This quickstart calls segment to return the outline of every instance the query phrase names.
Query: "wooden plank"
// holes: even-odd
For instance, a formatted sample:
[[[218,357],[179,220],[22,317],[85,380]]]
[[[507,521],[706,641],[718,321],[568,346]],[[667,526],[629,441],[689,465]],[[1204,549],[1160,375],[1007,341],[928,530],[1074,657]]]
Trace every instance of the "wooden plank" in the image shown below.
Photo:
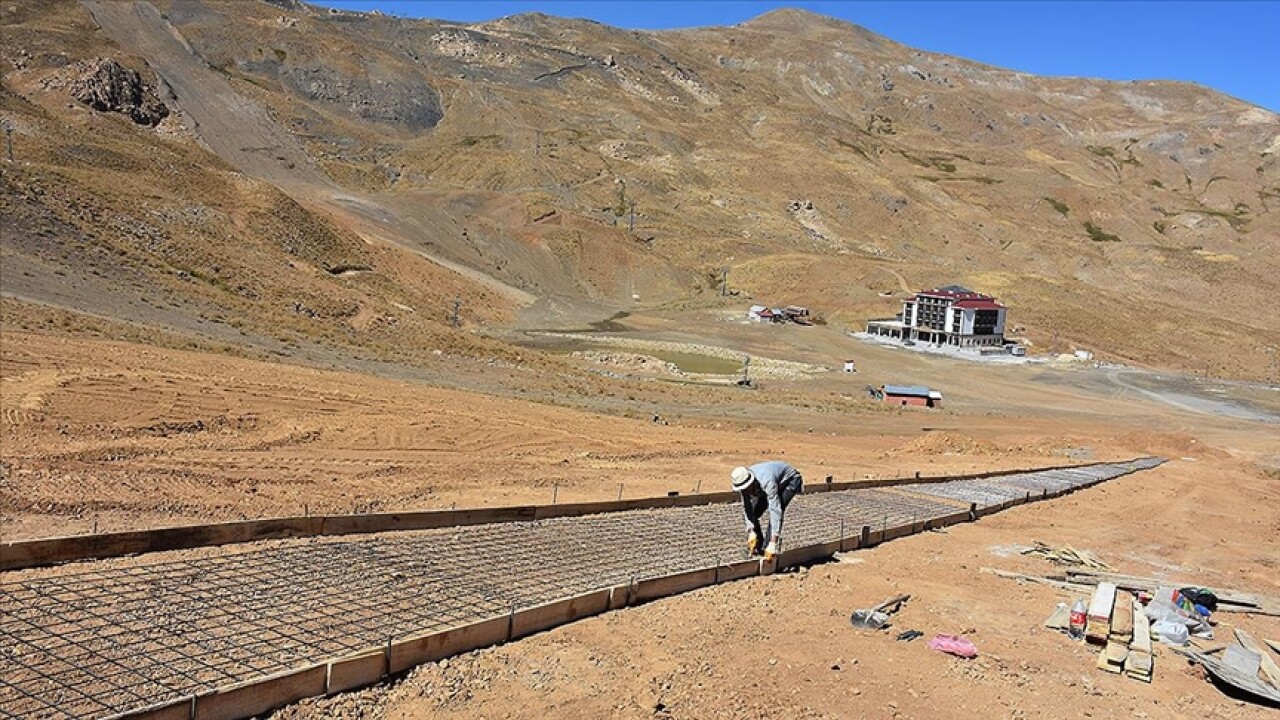
[[[1045,627],[1056,630],[1064,631],[1069,629],[1070,615],[1070,607],[1065,603],[1060,603],[1052,614],[1045,622]]]
[[[102,717],[101,720],[190,720],[193,712],[193,697],[187,697],[180,700],[170,702],[166,704]]]
[[[1280,669],[1270,655],[1249,633],[1242,629],[1235,627],[1234,632],[1239,643],[1247,649],[1260,656],[1259,676],[1272,686],[1280,690]]]
[[[514,640],[582,618],[606,612],[610,602],[610,590],[606,589],[517,611],[511,618],[510,640]]]
[[[760,573],[760,561],[757,559],[753,559],[725,565],[717,567],[716,582],[718,583],[758,576]]]
[[[717,569],[713,567],[666,576],[642,580],[636,583],[632,596],[632,602],[643,602],[681,593],[716,583]]]
[[[326,689],[330,695],[377,683],[387,672],[387,655],[385,650],[375,650],[356,656],[330,662],[328,685]]]
[[[998,577],[1046,585],[1075,594],[1091,594],[1096,590],[1093,586],[1060,581],[1038,576],[1022,574],[988,567],[981,567],[980,572],[994,575]]]
[[[1153,659],[1150,653],[1135,652],[1131,650],[1125,664],[1124,671],[1127,676],[1139,680],[1150,683],[1153,676]]]
[[[1104,581],[1112,582],[1125,589],[1154,592],[1161,586],[1176,587],[1203,587],[1199,582],[1163,579],[1084,569],[1068,569],[1066,572],[1068,581],[1094,584]],[[1213,588],[1214,592],[1219,601],[1218,610],[1230,612],[1250,612],[1269,615],[1280,614],[1280,599],[1226,589]]]
[[[197,697],[195,707],[195,720],[236,720],[263,714],[271,710],[305,698],[325,695],[328,668],[325,664],[249,683],[237,687],[217,690],[210,694]]]
[[[1097,667],[1101,670],[1112,673],[1120,673],[1122,668],[1114,666],[1109,662],[1106,648],[1103,648],[1099,653],[1097,661]]]
[[[1104,644],[1110,633],[1110,626],[1112,613],[1115,603],[1117,589],[1115,583],[1103,582],[1098,585],[1088,607],[1086,637],[1088,641],[1097,644]]]
[[[393,674],[401,672],[423,663],[436,661],[475,649],[505,642],[509,637],[511,618],[507,615],[394,643],[390,649],[389,673]]]
[[[1113,640],[1109,640],[1103,652],[1103,655],[1108,663],[1113,666],[1113,671],[1118,672],[1122,669],[1129,652],[1128,645],[1122,642]]]
[[[1128,591],[1117,591],[1109,637],[1127,645],[1133,639],[1134,623],[1133,597]]]
[[[1144,652],[1148,654],[1152,653],[1152,644],[1150,634],[1150,619],[1139,609],[1136,608],[1133,616],[1134,626],[1134,635],[1131,644],[1131,650],[1139,652]]]

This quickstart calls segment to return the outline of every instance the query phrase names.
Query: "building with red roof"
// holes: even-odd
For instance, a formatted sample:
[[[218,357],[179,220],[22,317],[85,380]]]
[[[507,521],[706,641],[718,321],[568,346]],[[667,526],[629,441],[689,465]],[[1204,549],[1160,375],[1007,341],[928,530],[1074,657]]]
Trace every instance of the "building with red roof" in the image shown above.
[[[963,287],[951,285],[919,292],[903,301],[902,315],[892,320],[873,320],[868,323],[868,333],[909,341],[951,346],[961,348],[1000,347],[1006,343],[1003,336],[1007,308],[991,296],[975,292]]]

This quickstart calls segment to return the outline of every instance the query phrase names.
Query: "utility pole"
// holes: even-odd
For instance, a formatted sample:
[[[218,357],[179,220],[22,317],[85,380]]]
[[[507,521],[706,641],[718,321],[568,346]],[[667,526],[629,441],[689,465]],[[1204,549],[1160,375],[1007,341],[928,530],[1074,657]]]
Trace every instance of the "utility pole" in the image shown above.
[[[727,266],[721,269],[720,286],[720,296],[727,296],[727,280],[729,269]]]
[[[751,359],[749,355],[744,357],[743,376],[742,383],[745,387],[750,385],[749,370]]]
[[[636,203],[633,199],[630,203],[630,205],[629,231],[634,233],[635,217],[635,209]]]
[[[14,157],[12,141],[12,135],[15,129],[7,119],[1,124],[6,137],[7,156],[8,162],[12,164],[15,162]]]
[[[540,129],[536,131],[535,156],[539,156],[542,136],[542,132]]]
[[[462,302],[459,296],[453,300],[453,308],[450,320],[452,327],[456,328],[460,327],[460,310]]]

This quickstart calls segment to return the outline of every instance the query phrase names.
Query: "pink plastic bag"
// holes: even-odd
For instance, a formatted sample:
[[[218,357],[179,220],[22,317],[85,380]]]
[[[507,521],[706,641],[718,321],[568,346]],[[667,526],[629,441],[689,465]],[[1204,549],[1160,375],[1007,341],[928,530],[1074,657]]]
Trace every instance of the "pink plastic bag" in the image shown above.
[[[976,646],[968,640],[960,636],[944,635],[937,635],[929,641],[928,646],[932,649],[940,651],[961,657],[968,658],[976,657],[978,653]]]

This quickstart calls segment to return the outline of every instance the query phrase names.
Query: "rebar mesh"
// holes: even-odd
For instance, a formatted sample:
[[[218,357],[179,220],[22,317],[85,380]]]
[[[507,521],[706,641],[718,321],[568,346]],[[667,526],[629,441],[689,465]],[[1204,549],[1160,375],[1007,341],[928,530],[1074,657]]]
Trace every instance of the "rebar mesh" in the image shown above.
[[[367,536],[356,540],[274,544],[248,552],[140,565],[105,564],[82,572],[0,584],[0,718],[74,718],[106,716],[174,700],[385,645],[391,639],[426,633],[637,580],[743,560],[743,527],[738,504],[721,504]],[[858,535],[864,524],[876,530],[949,516],[972,501],[984,505],[1076,487],[1150,466],[1140,461],[973,480],[811,494],[798,497],[787,515],[786,547],[802,547]]]

